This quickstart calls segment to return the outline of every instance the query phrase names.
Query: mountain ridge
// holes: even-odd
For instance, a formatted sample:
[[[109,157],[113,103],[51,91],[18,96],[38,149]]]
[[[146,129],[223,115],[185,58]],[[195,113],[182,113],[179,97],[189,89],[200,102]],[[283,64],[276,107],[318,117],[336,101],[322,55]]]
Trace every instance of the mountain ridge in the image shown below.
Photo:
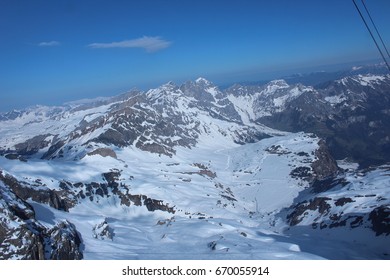
[[[247,134],[243,139],[235,139],[239,142],[252,141],[267,136],[267,132],[262,132],[263,136],[255,136],[251,128],[260,132],[262,128],[272,134],[272,129],[294,132],[302,131],[313,132],[326,139],[334,156],[339,159],[351,157],[363,164],[384,164],[389,155],[390,144],[386,137],[388,128],[380,123],[389,118],[386,108],[390,101],[386,93],[390,83],[388,75],[359,75],[330,82],[327,87],[320,90],[300,84],[290,85],[284,80],[275,80],[261,86],[249,86],[235,85],[225,90],[221,90],[211,82],[199,77],[195,82],[188,81],[179,86],[171,82],[146,92],[133,91],[107,99],[66,107],[53,107],[39,106],[22,111],[12,111],[0,116],[0,120],[18,123],[19,121],[24,127],[29,125],[28,121],[37,123],[46,119],[61,119],[70,121],[73,113],[77,128],[72,131],[68,130],[69,138],[74,138],[77,130],[81,130],[81,134],[90,133],[91,127],[96,126],[100,127],[107,122],[112,122],[116,115],[123,114],[128,116],[126,121],[120,118],[114,128],[109,128],[99,140],[108,143],[106,138],[112,138],[116,145],[132,145],[136,137],[129,134],[130,127],[124,130],[120,126],[129,121],[129,116],[133,114],[142,114],[147,111],[152,122],[157,123],[157,119],[163,127],[173,122],[189,125],[199,134],[199,122],[188,123],[196,115],[208,116],[245,127]],[[0,150],[3,155],[8,150],[28,154],[30,143],[25,142],[16,147],[0,143]],[[363,148],[363,156],[359,154],[359,148],[350,146],[343,142],[348,138],[354,137],[356,145]],[[364,129],[367,136],[357,132],[353,125],[365,122]],[[176,143],[157,148],[161,152],[173,152],[172,146]],[[376,147],[375,152],[370,158],[368,146],[363,147],[364,142]],[[180,141],[184,145],[189,145],[190,139],[196,139],[195,134],[185,136],[186,140]],[[132,127],[140,126],[145,115],[131,122]],[[59,132],[50,133],[46,131],[39,134],[57,136]],[[171,131],[169,137],[173,138],[174,128],[167,129]],[[2,132],[7,138],[7,131],[3,128]],[[345,134],[341,140],[336,137]],[[159,134],[167,133],[160,130]],[[81,117],[76,118],[77,112]],[[131,141],[123,140],[128,137]],[[363,93],[359,92],[364,87]],[[31,142],[37,142],[30,138]],[[57,143],[51,143],[52,147]]]
[[[289,85],[284,79],[258,86],[236,85],[224,91],[203,78],[177,85],[171,82],[147,91],[132,91],[112,98],[75,103],[60,107],[36,107],[2,116],[0,122],[0,221],[0,259],[233,259],[316,259],[321,258],[388,259],[390,227],[388,154],[384,153],[390,140],[386,138],[389,98],[390,76],[373,74],[348,77],[334,81],[321,90],[300,84]],[[335,158],[340,161],[333,141],[345,141],[348,149],[348,137],[354,137],[355,141],[382,140],[368,147],[373,155],[381,154],[383,159],[367,169],[349,170],[347,166],[355,166],[344,160],[340,168]],[[352,158],[357,155],[346,149],[347,155]],[[27,241],[23,244],[16,242],[21,238]],[[64,233],[68,239],[60,238]]]

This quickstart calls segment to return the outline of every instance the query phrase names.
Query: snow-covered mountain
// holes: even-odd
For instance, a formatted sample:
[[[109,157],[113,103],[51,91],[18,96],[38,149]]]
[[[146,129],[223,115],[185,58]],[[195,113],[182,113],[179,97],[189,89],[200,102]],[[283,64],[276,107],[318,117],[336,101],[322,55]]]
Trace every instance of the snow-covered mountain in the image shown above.
[[[236,84],[227,89],[228,98],[234,105],[236,109],[240,114],[242,119],[251,122],[253,122],[265,116],[271,116],[279,112],[283,112],[288,104],[304,93],[314,94],[314,89],[300,84],[293,85],[289,85],[283,80],[274,80],[265,85],[257,86],[244,86]]]
[[[221,135],[237,143],[253,142],[272,135],[283,134],[275,130],[254,123],[247,125],[243,124],[239,114],[235,110],[233,105],[223,93],[205,79],[199,79],[195,82],[189,82],[179,87],[170,83],[144,93],[136,91],[99,103],[86,104],[72,108],[61,107],[55,108],[39,107],[20,112],[17,118],[2,121],[0,132],[3,136],[0,141],[1,153],[6,154],[15,154],[22,156],[49,159],[64,157],[80,158],[102,146],[108,146],[113,145],[118,147],[134,146],[146,151],[173,156],[176,146],[193,147],[201,138],[214,137]]]
[[[303,93],[287,104],[283,110],[272,115],[260,117],[257,121],[275,128],[295,132],[299,131],[312,132],[325,139],[333,155],[339,159],[349,157],[365,166],[384,164],[388,162],[390,157],[390,110],[390,75],[358,75],[356,76],[348,76],[341,79],[329,82],[313,92],[308,91]]]
[[[39,106],[0,115],[0,258],[7,259],[286,259],[339,258],[377,259],[388,258],[390,245],[390,184],[389,169],[383,160],[380,167],[363,170],[350,170],[339,168],[327,145],[335,137],[346,140],[334,127],[343,127],[348,115],[348,124],[369,122],[366,126],[383,141],[377,144],[379,152],[390,142],[379,133],[388,131],[390,122],[384,123],[388,114],[389,76],[368,75],[342,78],[321,89],[300,84],[290,85],[281,79],[261,86],[235,85],[223,91],[203,77],[177,86],[171,82],[145,92],[134,90],[116,97],[71,103],[57,107]],[[363,109],[375,104],[379,105],[379,115],[360,117]],[[329,135],[322,125],[329,125],[329,120],[334,120],[329,129],[335,134]]]

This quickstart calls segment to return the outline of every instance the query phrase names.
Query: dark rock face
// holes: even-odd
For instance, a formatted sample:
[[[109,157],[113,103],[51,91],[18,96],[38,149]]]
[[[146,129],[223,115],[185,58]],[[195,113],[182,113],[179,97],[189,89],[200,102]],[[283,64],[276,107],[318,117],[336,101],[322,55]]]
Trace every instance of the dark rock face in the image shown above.
[[[119,182],[121,173],[120,174],[119,170],[116,169],[109,172],[103,173],[103,176],[104,178],[110,186],[117,186],[118,184],[117,182],[118,180]]]
[[[143,196],[144,200],[143,199],[143,203],[147,208],[148,210],[153,212],[157,210],[159,210],[171,213],[175,213],[175,209],[174,211],[173,207],[169,207],[169,206],[164,204],[162,200],[158,200],[149,198],[145,196]]]
[[[291,226],[293,226],[299,224],[303,219],[304,213],[309,210],[314,211],[318,211],[319,214],[328,214],[331,207],[327,202],[327,201],[332,199],[325,197],[316,197],[316,198],[306,201],[300,203],[295,206],[293,211],[289,214],[288,213],[287,218]]]
[[[17,179],[7,174],[4,175],[0,170],[0,180],[6,185],[19,197],[24,200],[32,199],[34,201],[47,204],[56,209],[66,211],[70,208],[74,206],[75,201],[70,199],[66,196],[66,193],[53,190],[50,189],[37,182],[37,185],[33,186],[26,183],[20,182]]]
[[[299,178],[308,180],[312,179],[313,175],[312,173],[312,169],[308,167],[296,167],[290,172],[290,176],[293,178]]]
[[[344,206],[345,204],[355,202],[354,200],[348,197],[349,198],[342,197],[344,198],[340,198],[335,201],[335,205],[338,206]]]
[[[81,239],[74,225],[67,221],[62,221],[54,226],[53,228],[49,229],[47,233],[49,242],[50,252],[50,259],[55,260],[79,260],[83,258],[83,255],[80,248],[81,246]]]
[[[317,157],[316,161],[312,163],[312,168],[314,173],[317,180],[322,180],[328,178],[333,177],[337,174],[338,170],[338,167],[336,162],[332,156],[331,155],[324,141],[322,139],[319,143],[319,149],[316,150],[315,155]]]
[[[310,213],[316,217],[311,225],[312,229],[318,229],[344,227],[349,226],[351,229],[364,226],[365,221],[367,221],[367,215],[362,213],[352,214],[345,214],[342,212],[334,212],[334,206],[343,206],[346,204],[356,202],[348,197],[339,198],[335,201],[327,197],[315,197],[313,199],[299,203],[293,207],[291,212],[287,216],[290,226],[298,226]],[[372,227],[372,228],[376,233],[378,231]],[[365,227],[370,227],[366,225]]]
[[[33,260],[44,259],[44,239],[40,233],[45,229],[35,221],[35,214],[33,208],[27,203],[19,198],[0,181],[0,259],[28,259]]]
[[[290,173],[291,178],[298,178],[306,180],[313,186],[317,188],[321,185],[323,187],[328,187],[330,183],[339,171],[339,169],[336,162],[330,153],[324,141],[320,140],[318,143],[318,149],[314,153],[315,157],[314,161],[310,159],[308,154],[304,152],[295,153],[296,156],[303,158],[302,162],[311,163],[310,166],[301,166],[295,167]],[[278,145],[273,145],[265,150],[269,153],[281,155],[286,154],[291,154],[291,151],[286,150],[282,147]]]
[[[231,121],[239,123],[243,123],[240,116],[235,109],[233,104],[228,100],[226,94],[221,91],[210,82],[204,79],[200,78],[195,82],[187,82],[180,88],[185,95],[189,96],[194,98],[191,106],[200,108],[210,114],[214,118]],[[214,94],[209,93],[214,91]]]
[[[344,186],[348,184],[348,183],[345,179],[341,178],[336,178],[328,177],[328,178],[320,180],[315,180],[311,185],[311,191],[314,193],[321,193],[329,190],[340,185]]]
[[[19,259],[32,260],[55,259],[82,259],[81,246],[81,240],[74,226],[66,221],[60,223],[51,228],[45,227],[36,220],[34,210],[27,202],[20,198],[2,182],[0,182],[0,259]]]
[[[181,146],[190,147],[194,145],[198,136],[196,132],[196,127],[193,131],[189,131],[182,127],[189,124],[189,120],[184,120],[184,115],[180,112],[176,112],[168,108],[166,112],[170,115],[163,117],[163,112],[156,111],[149,107],[149,101],[143,96],[136,96],[114,109],[108,114],[107,118],[112,120],[111,128],[106,131],[90,142],[102,143],[108,145],[112,144],[119,147],[134,145],[142,150],[165,155],[172,156],[175,152],[174,146],[180,145]],[[170,140],[179,135],[181,140]],[[128,104],[134,107],[124,106]]]
[[[46,138],[52,136],[49,134],[45,135],[39,135],[32,138],[22,143],[16,144],[15,147],[18,154],[28,156],[36,153],[41,149],[46,147],[51,143],[48,141],[46,141]]]
[[[56,144],[51,145],[47,152],[42,156],[42,159],[51,159],[55,158],[55,154],[65,145],[65,142],[61,140],[55,143]]]
[[[388,206],[382,206],[375,208],[369,215],[369,220],[370,220],[372,224],[372,228],[376,233],[377,236],[382,234],[386,235],[390,235],[390,207]]]
[[[19,160],[25,162],[27,161],[23,156],[16,153],[6,153],[5,156],[5,158],[12,160]]]
[[[94,238],[103,240],[106,239],[113,240],[114,235],[114,231],[113,230],[109,225],[106,219],[104,221],[99,224],[95,225],[92,230]]]
[[[36,233],[35,230],[40,229],[40,227],[36,228],[32,231],[26,224],[21,224],[19,227],[10,229],[5,227],[1,222],[0,224],[0,239],[1,243],[0,248],[0,259],[13,259],[36,260],[41,260],[45,259],[44,254],[44,240],[41,235]]]
[[[111,149],[107,148],[99,148],[87,154],[90,155],[99,155],[103,157],[107,157],[108,156],[116,159],[117,157],[116,153]]]

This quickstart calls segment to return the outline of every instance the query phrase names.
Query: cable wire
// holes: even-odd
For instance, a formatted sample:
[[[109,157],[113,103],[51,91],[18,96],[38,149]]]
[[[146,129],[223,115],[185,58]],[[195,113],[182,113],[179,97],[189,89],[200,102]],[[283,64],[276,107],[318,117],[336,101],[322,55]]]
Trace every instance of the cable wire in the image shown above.
[[[377,28],[375,23],[374,22],[368,9],[365,4],[364,0],[361,0],[362,3],[369,17],[371,22],[374,27],[377,34],[386,52],[388,57],[390,58],[390,55],[386,47],[386,45],[385,45],[381,35],[380,34]]]
[[[358,12],[364,23],[372,38],[376,46],[382,57],[382,58],[386,65],[389,71],[390,71],[390,67],[386,59],[375,38],[373,34],[364,17],[355,1],[356,0],[352,0]]]

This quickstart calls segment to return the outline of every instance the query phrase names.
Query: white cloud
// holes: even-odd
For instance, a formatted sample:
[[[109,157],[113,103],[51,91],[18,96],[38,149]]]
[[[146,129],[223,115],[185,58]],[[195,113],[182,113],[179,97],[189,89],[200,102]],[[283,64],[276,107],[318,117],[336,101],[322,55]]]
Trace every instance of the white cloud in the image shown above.
[[[51,41],[47,42],[40,42],[38,45],[38,46],[43,47],[48,47],[59,46],[60,44],[60,42],[56,41]]]
[[[143,37],[131,40],[126,40],[118,42],[104,43],[93,43],[89,45],[88,46],[88,47],[93,48],[142,48],[146,50],[148,52],[155,52],[168,47],[171,45],[171,42],[164,40],[159,37],[149,37],[145,36]]]

